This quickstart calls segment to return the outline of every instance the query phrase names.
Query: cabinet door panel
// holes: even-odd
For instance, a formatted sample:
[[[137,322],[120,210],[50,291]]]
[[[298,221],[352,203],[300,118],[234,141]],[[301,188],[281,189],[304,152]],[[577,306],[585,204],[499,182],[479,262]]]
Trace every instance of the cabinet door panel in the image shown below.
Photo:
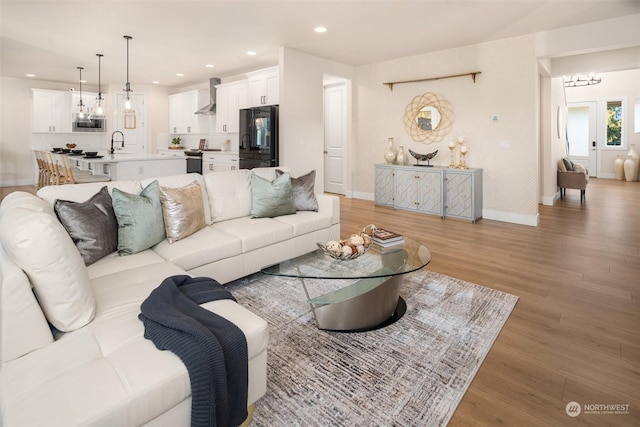
[[[382,205],[393,206],[394,204],[395,187],[394,176],[394,172],[393,168],[377,167],[375,169],[375,204]]]
[[[447,174],[445,183],[446,189],[446,215],[462,217],[472,219],[472,174]]]
[[[436,215],[442,215],[443,210],[442,197],[442,184],[441,180],[442,174],[439,172],[418,172],[419,179],[417,181],[417,195],[418,203],[417,208],[419,211]]]
[[[396,169],[396,176],[395,201],[395,206],[399,208],[406,209],[416,210],[418,201],[416,197],[417,185],[416,183],[418,179],[416,172],[410,170]]]

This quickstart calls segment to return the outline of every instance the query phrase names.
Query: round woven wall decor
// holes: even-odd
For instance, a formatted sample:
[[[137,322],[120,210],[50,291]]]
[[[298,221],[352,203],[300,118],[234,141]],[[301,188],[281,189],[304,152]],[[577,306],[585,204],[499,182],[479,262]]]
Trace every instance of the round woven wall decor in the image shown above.
[[[437,94],[429,92],[414,97],[411,103],[406,106],[404,117],[405,129],[414,141],[421,142],[428,144],[439,141],[447,134],[451,131],[453,119],[453,112],[450,103]],[[435,129],[429,130],[421,129],[418,125],[416,118],[421,110],[426,107],[432,107],[439,111],[440,119]]]

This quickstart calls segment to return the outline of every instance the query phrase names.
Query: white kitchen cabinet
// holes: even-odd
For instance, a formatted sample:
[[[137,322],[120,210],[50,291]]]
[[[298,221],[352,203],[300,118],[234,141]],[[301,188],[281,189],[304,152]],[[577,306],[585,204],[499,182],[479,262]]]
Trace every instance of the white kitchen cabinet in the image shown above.
[[[204,152],[203,155],[202,163],[203,174],[222,171],[230,171],[238,169],[239,159],[238,153],[220,152]]]
[[[72,120],[71,116],[70,99],[70,94],[65,91],[56,91],[50,90],[32,89],[33,108],[32,111],[32,131],[42,133],[70,133]]]
[[[216,132],[221,133],[239,133],[239,110],[248,106],[247,95],[248,86],[246,81],[237,81],[216,86]]]
[[[194,90],[175,94],[169,96],[169,112],[170,134],[187,134],[208,133],[206,115],[195,114],[196,111],[210,103],[210,96],[208,90],[198,89]]]
[[[185,157],[184,150],[185,149],[168,149],[164,150],[160,149],[162,150],[158,150],[158,154],[165,156],[176,157]]]
[[[248,93],[249,105],[250,107],[266,105],[275,105],[279,104],[279,66],[269,68],[248,73],[245,74],[248,80]]]
[[[375,168],[375,201],[376,205],[393,207],[411,211],[444,217],[450,217],[470,220],[474,222],[482,217],[483,200],[482,189],[482,169],[471,169],[463,170],[438,167],[420,167],[404,165],[377,164]]]

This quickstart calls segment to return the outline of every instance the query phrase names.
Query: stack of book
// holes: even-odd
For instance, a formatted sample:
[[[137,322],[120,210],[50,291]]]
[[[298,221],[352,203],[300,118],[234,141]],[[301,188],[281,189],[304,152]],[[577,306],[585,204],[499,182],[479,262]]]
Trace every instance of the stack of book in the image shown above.
[[[378,246],[381,252],[387,252],[403,248],[404,242],[403,236],[394,232],[384,229],[380,228],[376,228],[373,233],[372,238],[373,243]]]

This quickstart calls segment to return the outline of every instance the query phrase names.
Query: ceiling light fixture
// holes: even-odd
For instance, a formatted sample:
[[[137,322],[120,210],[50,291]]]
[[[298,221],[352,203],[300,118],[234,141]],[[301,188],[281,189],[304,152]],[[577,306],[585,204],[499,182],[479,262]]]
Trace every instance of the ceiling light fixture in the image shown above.
[[[251,56],[255,56],[256,54],[256,52],[254,51],[247,51],[247,55]]]
[[[79,102],[77,105],[78,109],[75,115],[75,122],[85,122],[89,120],[86,113],[84,108],[85,106],[82,97],[82,73],[83,67],[76,67],[79,71],[79,91],[80,93],[79,98]]]
[[[125,95],[121,102],[120,101],[118,110],[123,116],[125,129],[135,129],[137,125],[137,109],[131,93],[132,91],[130,87],[129,76],[129,41],[133,38],[126,35],[122,37],[126,40],[127,51],[126,52],[126,83],[124,91]]]
[[[97,96],[90,114],[90,118],[102,118],[106,116],[106,102],[102,95],[101,88],[101,58],[104,56],[101,54],[95,54],[98,58],[99,65],[98,70],[99,77],[98,88],[98,96]]]
[[[184,77],[184,74],[182,73],[176,73],[176,76],[180,77]]]
[[[212,64],[206,64],[205,67],[209,68],[213,68],[216,67]]]
[[[27,76],[25,77],[29,77],[32,78],[37,76],[34,74],[29,73],[25,75]]]
[[[327,30],[327,28],[323,26],[318,26],[314,28],[314,31],[317,33],[325,33]]]
[[[593,73],[587,74],[577,74],[569,76],[563,76],[563,82],[565,87],[579,87],[593,85],[601,83],[602,79],[600,75]]]

